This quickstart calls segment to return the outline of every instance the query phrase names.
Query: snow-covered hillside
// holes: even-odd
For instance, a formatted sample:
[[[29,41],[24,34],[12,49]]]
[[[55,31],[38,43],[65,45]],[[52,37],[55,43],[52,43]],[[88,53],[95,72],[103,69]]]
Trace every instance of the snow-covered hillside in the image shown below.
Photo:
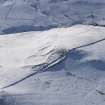
[[[100,25],[105,26],[105,17],[104,13],[105,9],[105,0],[0,0],[0,33],[2,34],[20,32],[27,31],[42,30],[46,30],[54,27],[58,27],[71,26],[75,24],[87,24]]]
[[[94,105],[105,105],[105,52],[104,48],[105,44],[105,29],[104,27],[85,25],[76,25],[68,28],[57,28],[46,31],[41,32],[41,31],[34,32],[30,32],[6,35],[4,36],[0,36],[0,88],[1,92],[0,105]]]

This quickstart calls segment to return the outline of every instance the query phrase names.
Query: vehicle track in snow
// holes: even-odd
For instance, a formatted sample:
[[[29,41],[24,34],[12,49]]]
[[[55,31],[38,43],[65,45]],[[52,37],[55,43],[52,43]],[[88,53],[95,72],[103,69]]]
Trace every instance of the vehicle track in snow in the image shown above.
[[[16,3],[16,0],[14,0],[13,3],[9,9],[6,16],[5,17],[5,22],[7,20],[9,15]]]
[[[30,77],[31,77],[39,73],[45,72],[46,71],[50,71],[47,69],[49,69],[55,65],[63,61],[67,58],[67,55],[71,52],[80,48],[82,48],[96,44],[100,42],[105,41],[105,38],[103,38],[101,39],[96,41],[86,44],[79,46],[76,47],[69,50],[63,55],[55,60],[48,64],[43,66],[42,68],[35,72],[28,75],[17,81],[6,86],[0,89],[5,89],[15,85],[29,78]]]

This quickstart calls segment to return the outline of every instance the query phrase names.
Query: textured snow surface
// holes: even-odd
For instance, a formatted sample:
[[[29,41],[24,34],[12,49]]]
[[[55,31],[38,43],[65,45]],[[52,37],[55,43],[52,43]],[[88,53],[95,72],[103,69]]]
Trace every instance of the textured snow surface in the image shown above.
[[[87,24],[100,25],[105,26],[105,0],[0,0],[0,34],[4,34],[21,32],[39,30],[46,30],[54,27],[58,27],[71,26],[75,24]]]
[[[5,35],[0,36],[0,86],[1,90],[0,105],[105,105],[105,48],[104,50],[105,42],[105,29],[104,27],[85,25],[77,25],[72,27],[66,28],[57,28],[46,31],[29,32],[14,34]],[[33,73],[35,75],[28,76]]]

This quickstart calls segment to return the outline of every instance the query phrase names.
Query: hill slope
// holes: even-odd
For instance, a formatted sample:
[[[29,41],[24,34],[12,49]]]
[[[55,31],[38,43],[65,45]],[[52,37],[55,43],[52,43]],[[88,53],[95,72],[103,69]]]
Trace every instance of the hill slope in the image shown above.
[[[71,105],[93,105],[93,103],[96,105],[104,105],[105,103],[104,98],[105,100],[105,58],[104,56],[105,52],[104,48],[105,44],[105,28],[103,27],[83,25],[77,25],[72,27],[66,28],[57,28],[42,32],[32,32],[13,34],[2,36],[0,36],[0,76],[1,100],[0,102],[5,105],[11,104],[14,105],[44,105],[42,104],[49,105],[66,105],[64,104]]]
[[[1,1],[0,2],[0,26],[1,34],[5,34],[12,33],[28,31],[42,30],[46,30],[55,27],[64,27],[71,26],[77,24],[85,24],[100,25],[105,26],[105,17],[104,13],[105,9],[105,1],[103,0],[63,0],[23,0],[3,0]]]

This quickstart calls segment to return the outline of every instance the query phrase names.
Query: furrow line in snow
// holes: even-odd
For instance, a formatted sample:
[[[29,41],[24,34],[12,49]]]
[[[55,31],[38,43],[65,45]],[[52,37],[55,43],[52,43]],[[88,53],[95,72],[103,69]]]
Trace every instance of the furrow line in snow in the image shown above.
[[[8,88],[17,84],[25,80],[26,79],[35,75],[38,73],[42,73],[43,72],[48,71],[48,69],[52,67],[56,64],[60,63],[61,61],[66,59],[67,55],[71,52],[77,49],[89,46],[93,45],[100,42],[105,41],[105,38],[99,40],[86,44],[73,48],[65,53],[62,57],[60,57],[53,61],[49,64],[45,65],[44,67],[33,73],[28,75],[21,79],[17,81],[6,86],[0,89],[3,89]]]
[[[32,76],[38,74],[36,73],[41,73],[46,71],[53,66],[64,59],[65,57],[66,56],[62,57],[61,59],[61,57],[55,60],[49,64],[44,66],[44,67],[33,73],[28,75],[25,77],[9,85],[2,88],[0,89],[4,89],[15,85],[19,83]]]

